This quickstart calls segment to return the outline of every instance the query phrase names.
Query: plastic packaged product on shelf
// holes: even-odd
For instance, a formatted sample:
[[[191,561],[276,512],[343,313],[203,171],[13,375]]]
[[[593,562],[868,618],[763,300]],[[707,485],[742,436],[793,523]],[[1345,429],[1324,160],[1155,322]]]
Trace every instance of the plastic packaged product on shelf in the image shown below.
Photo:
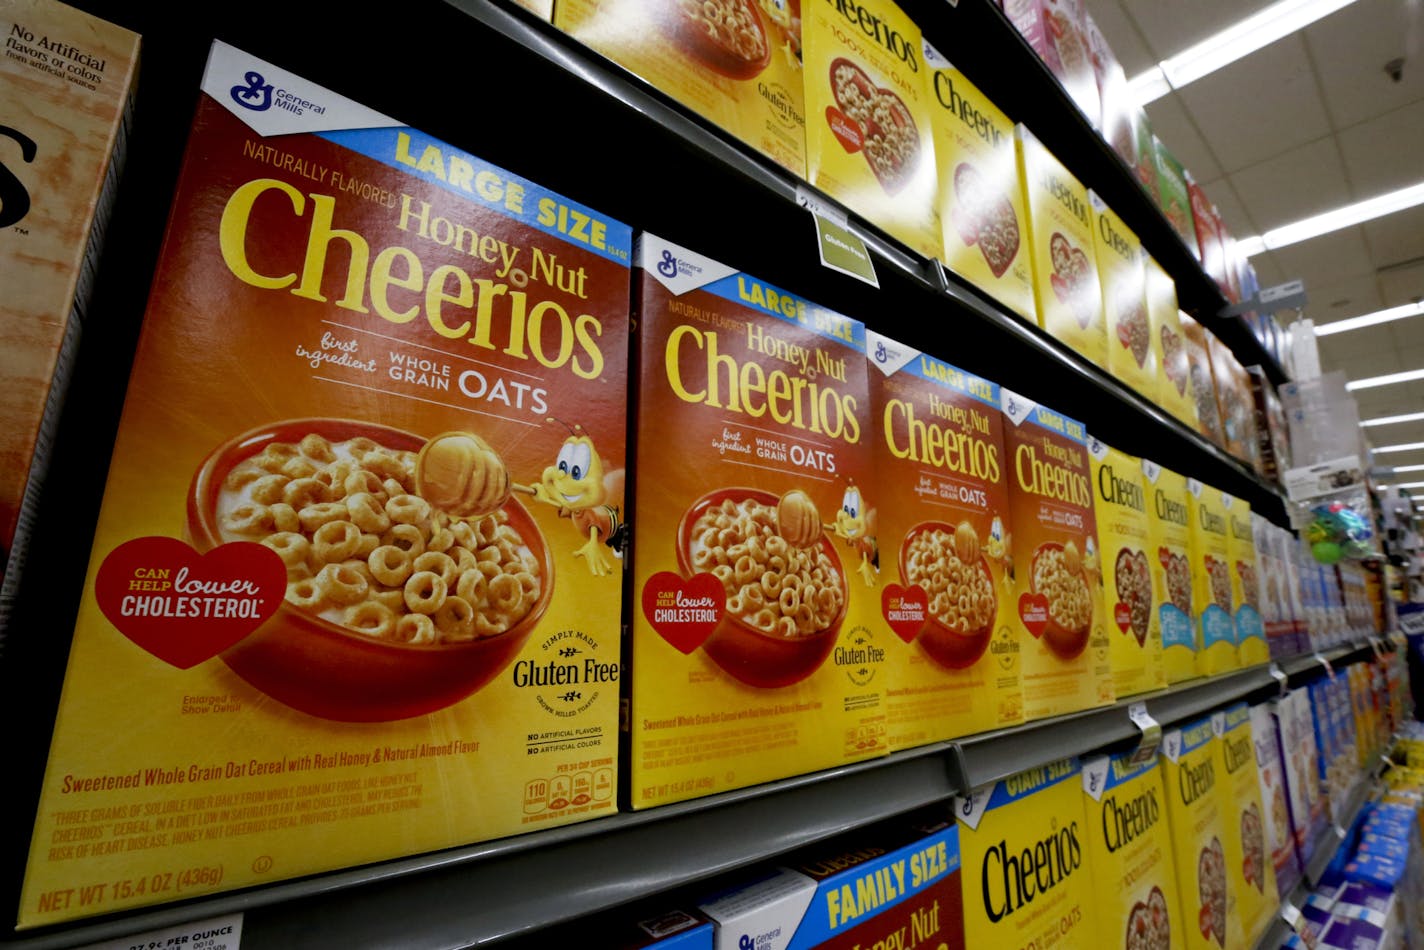
[[[1270,653],[1261,612],[1261,565],[1258,560],[1253,524],[1253,513],[1246,502],[1233,496],[1226,496],[1226,508],[1232,605],[1238,657],[1242,668],[1269,662]]]
[[[1093,211],[1094,253],[1098,269],[1107,337],[1106,367],[1115,378],[1150,401],[1155,401],[1159,387],[1156,351],[1152,344],[1151,325],[1146,306],[1146,273],[1140,241],[1113,211],[1093,192],[1089,191],[1090,204]]]
[[[1125,72],[1090,13],[1084,8],[1083,25],[1099,95],[1101,121],[1098,126],[1102,137],[1131,169],[1135,161],[1135,144],[1132,113],[1137,104],[1128,86]]]
[[[1192,389],[1191,365],[1180,320],[1175,287],[1172,278],[1144,250],[1145,297],[1152,348],[1157,365],[1156,395],[1149,397],[1193,431],[1199,428],[1195,398]]]
[[[1090,947],[1099,945],[1099,902],[1094,885],[1079,762],[1070,757],[1009,776],[954,800],[964,869],[962,880],[966,947],[1013,947],[1036,946]]]
[[[931,94],[919,27],[891,0],[860,0],[838,4],[816,3],[802,7],[804,75],[808,182],[927,258],[941,254],[940,226],[936,212],[937,171],[931,127]]]
[[[1208,331],[1199,323],[1184,313],[1179,312],[1179,320],[1183,333],[1183,339],[1188,359],[1191,389],[1195,401],[1198,430],[1216,444],[1224,447],[1225,440],[1207,343]]]
[[[1222,769],[1219,789],[1222,799],[1223,844],[1231,890],[1236,894],[1236,915],[1240,921],[1244,947],[1251,948],[1279,909],[1280,897],[1274,871],[1273,855],[1269,849],[1256,755],[1252,732],[1250,706],[1238,703],[1213,714],[1213,728],[1218,731],[1218,761]]]
[[[1237,896],[1231,889],[1225,849],[1224,782],[1212,719],[1208,717],[1163,734],[1162,765],[1183,927],[1180,945],[1189,948],[1234,948],[1241,944],[1241,922],[1237,914]]]
[[[801,54],[802,32],[799,4],[761,3],[750,0],[710,0],[706,3],[643,3],[638,0],[557,0],[553,15],[554,25],[635,74],[801,178],[806,175],[806,131]]]
[[[1259,472],[1259,461],[1253,397],[1248,374],[1226,345],[1213,334],[1205,333],[1206,341],[1223,433],[1223,446],[1228,452]]]
[[[1240,663],[1236,642],[1233,608],[1233,589],[1228,520],[1228,505],[1230,496],[1195,479],[1187,479],[1187,499],[1189,514],[1190,544],[1195,620],[1200,633],[1197,668],[1200,675],[1213,675],[1239,668]]]
[[[1114,702],[1107,621],[1101,608],[1102,565],[1096,531],[1087,436],[1082,424],[1001,387],[1001,406],[1005,420],[1005,449],[1011,470],[1009,499],[1015,593],[1013,616],[1020,644],[1026,720],[1035,720]]]
[[[1099,945],[1110,944],[1121,934],[1126,948],[1165,948],[1180,944],[1186,925],[1182,917],[1166,796],[1158,755],[1154,754],[1138,763],[1130,752],[1084,760],[1082,787],[1094,889],[1100,898],[1097,906]]]
[[[624,686],[630,704],[629,767],[631,806],[642,809],[885,754],[884,673],[892,635],[877,619],[880,596],[867,369],[863,324],[645,232],[635,253],[637,296],[635,521],[630,652]]]
[[[228,45],[213,44],[129,385],[69,659],[19,912],[22,927],[301,876],[609,814],[615,809],[621,583],[619,550],[625,439],[629,229],[620,223]],[[105,890],[100,902],[64,903],[51,896],[88,878],[153,883]],[[274,108],[278,90],[303,111]]]
[[[1276,899],[1284,900],[1303,878],[1303,869],[1296,848],[1290,806],[1290,798],[1281,748],[1280,730],[1270,704],[1262,703],[1250,708],[1250,726],[1256,762],[1266,844],[1276,883]]]
[[[1165,598],[1155,584],[1151,561],[1154,555],[1147,505],[1148,499],[1141,461],[1090,437],[1088,444],[1092,465],[1095,519],[1103,567],[1101,599],[1096,606],[1103,617],[1108,632],[1114,692],[1117,699],[1166,687],[1167,683],[1159,609]]]
[[[1030,248],[1039,325],[1050,335],[1106,371],[1107,367],[1107,334],[1094,249],[1093,227],[1087,189],[1021,124],[1015,127],[1020,173],[1025,188]]]
[[[1148,637],[1160,639],[1162,645],[1164,676],[1168,684],[1189,680],[1199,675],[1196,658],[1200,645],[1200,635],[1193,603],[1193,583],[1190,548],[1190,523],[1186,478],[1147,459],[1142,459],[1144,489],[1148,496],[1149,562],[1157,604]]]
[[[1157,189],[1154,196],[1160,209],[1189,251],[1198,261],[1202,259],[1195,228],[1186,171],[1172,153],[1157,137],[1153,135]]]
[[[1006,16],[1063,86],[1070,97],[1094,127],[1099,127],[1101,119],[1101,105],[1091,52],[1085,30],[1085,11],[1080,0],[1005,0],[1003,6]]]
[[[882,552],[879,630],[887,653],[884,678],[888,741],[893,750],[1022,723],[1024,715],[1020,639],[1013,615],[1016,608],[1011,562],[1012,526],[1009,516],[1008,477],[998,385],[867,330],[872,450],[879,494],[877,539]]]
[[[1017,161],[1012,122],[959,71],[926,41],[923,56],[928,69],[930,123],[938,172],[937,210],[941,235],[939,256],[946,266],[1030,322],[1037,323],[1023,186]]]
[[[7,238],[0,246],[0,266],[5,288],[0,304],[0,374],[6,383],[0,390],[0,641],[4,638],[11,603],[18,593],[35,512],[63,397],[69,382],[98,255],[119,175],[126,159],[130,96],[136,72],[140,41],[135,33],[53,0],[0,0],[0,22],[6,23],[9,42],[0,64],[0,114],[4,115],[6,154],[12,157],[0,172],[5,181],[0,221]]]

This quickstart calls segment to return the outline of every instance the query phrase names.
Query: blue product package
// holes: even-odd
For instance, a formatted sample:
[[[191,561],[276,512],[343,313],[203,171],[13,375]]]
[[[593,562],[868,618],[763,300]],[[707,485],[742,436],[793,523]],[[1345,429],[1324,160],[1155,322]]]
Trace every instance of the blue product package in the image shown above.
[[[1405,862],[1374,855],[1361,855],[1344,866],[1344,874],[1347,881],[1375,884],[1392,891],[1397,888],[1406,868]]]
[[[1382,945],[1385,937],[1385,928],[1363,919],[1347,919],[1335,918],[1324,932],[1319,947],[1334,950],[1374,950]]]

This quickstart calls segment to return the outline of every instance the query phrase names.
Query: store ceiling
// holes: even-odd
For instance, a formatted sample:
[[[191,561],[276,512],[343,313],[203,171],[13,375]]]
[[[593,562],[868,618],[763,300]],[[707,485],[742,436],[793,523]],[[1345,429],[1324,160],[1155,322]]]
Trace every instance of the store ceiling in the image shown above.
[[[1424,0],[1359,0],[1313,25],[1147,105],[1151,125],[1215,201],[1234,237],[1247,237],[1344,205],[1424,181]],[[1263,287],[1303,278],[1309,299],[1304,315],[1321,324],[1424,299],[1424,205],[1251,258]],[[1270,4],[1269,0],[1087,0],[1088,8],[1130,77]],[[1322,369],[1343,371],[1349,380],[1424,368],[1424,315],[1319,338]],[[1362,419],[1424,410],[1424,380],[1355,391]],[[1366,436],[1375,446],[1424,441],[1424,421],[1370,428]],[[1381,461],[1399,465],[1424,463],[1424,450],[1386,456]],[[1385,64],[1403,57],[1400,79],[1392,78]]]

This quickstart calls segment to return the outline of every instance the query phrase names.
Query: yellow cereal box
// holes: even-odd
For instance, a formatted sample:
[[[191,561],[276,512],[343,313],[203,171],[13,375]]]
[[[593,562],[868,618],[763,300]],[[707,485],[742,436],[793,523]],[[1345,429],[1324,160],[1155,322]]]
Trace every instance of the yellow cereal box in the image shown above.
[[[1238,668],[1240,664],[1236,646],[1232,593],[1228,511],[1229,496],[1194,479],[1187,479],[1193,597],[1200,637],[1196,668],[1201,675],[1212,675]]]
[[[1011,576],[1008,472],[997,385],[867,330],[871,418],[878,501],[878,538],[881,550],[881,622],[889,630],[886,695],[889,741],[892,750],[1020,723],[1023,713],[1019,634],[1013,619],[1015,596]]]
[[[960,827],[965,947],[1065,949],[1099,946],[1098,909],[1090,868],[1091,848],[1082,799],[1079,762],[1071,757],[1018,773],[955,800],[955,811]]]
[[[607,814],[615,810],[628,295],[629,227],[220,42],[213,45],[132,372],[79,611],[18,916],[25,927],[357,865]]]
[[[1029,240],[1039,324],[1044,330],[1100,367],[1108,369],[1108,340],[1094,246],[1094,233],[1088,191],[1021,123],[1015,129],[1021,178],[1024,182],[1029,225]]]
[[[628,724],[631,804],[637,808],[713,793],[882,754],[886,751],[883,692],[892,633],[879,622],[877,491],[871,480],[871,428],[863,324],[645,232],[636,253],[638,290],[635,517]]]
[[[1250,506],[1239,498],[1228,496],[1226,500],[1229,540],[1229,553],[1233,611],[1239,660],[1242,667],[1267,663],[1271,657],[1260,609],[1260,575],[1258,571],[1257,552]]]
[[[1121,382],[1154,402],[1159,387],[1156,351],[1152,345],[1150,320],[1147,312],[1146,273],[1141,245],[1136,236],[1096,194],[1089,191],[1093,217],[1095,246],[1094,253],[1097,264],[1107,336],[1107,369]]]
[[[782,0],[568,0],[558,0],[553,13],[553,24],[652,84],[668,95],[799,176],[806,175],[806,146],[799,3]]]
[[[1235,916],[1240,922],[1240,940],[1235,945],[1247,950],[1253,946],[1280,906],[1272,856],[1267,852],[1265,816],[1261,800],[1259,776],[1249,707],[1244,701],[1213,714],[1213,727],[1218,733],[1217,749],[1220,756],[1223,840],[1230,891],[1236,895]]]
[[[1236,909],[1237,898],[1227,866],[1225,815],[1227,783],[1211,716],[1163,734],[1161,765],[1171,831],[1182,924],[1181,937],[1172,945],[1193,950],[1222,950],[1239,947],[1241,931]]]
[[[1198,429],[1196,404],[1192,389],[1191,366],[1180,320],[1174,281],[1158,263],[1144,252],[1147,310],[1150,323],[1152,344],[1157,361],[1158,375],[1155,401],[1191,429]]]
[[[1109,637],[1101,603],[1102,570],[1096,531],[1087,435],[1082,424],[1006,389],[1001,389],[1001,407],[1005,420],[1005,447],[1009,468],[1010,544],[1016,599],[1011,621],[1018,625],[1027,721],[1111,703],[1114,699]]]
[[[931,92],[929,103],[939,186],[937,205],[942,237],[941,259],[951,269],[1029,321],[1037,322],[1025,208],[1011,120],[927,42],[923,43]]]
[[[819,0],[806,8],[803,24],[808,181],[927,258],[940,255],[940,227],[936,211],[937,174],[930,116],[930,90],[919,27],[892,0]]]
[[[1150,564],[1158,600],[1149,637],[1160,636],[1166,681],[1170,684],[1191,679],[1201,674],[1197,667],[1197,654],[1200,645],[1196,614],[1193,608],[1193,588],[1190,545],[1190,515],[1186,478],[1144,458],[1142,464],[1150,528]]]
[[[1153,555],[1147,493],[1141,461],[1090,437],[1088,444],[1092,465],[1095,517],[1103,567],[1101,610],[1111,643],[1110,653],[1114,691],[1117,699],[1167,686],[1160,626],[1152,622],[1162,598],[1156,594],[1151,566]]]
[[[1181,914],[1166,791],[1157,754],[1134,763],[1130,752],[1084,760],[1082,778],[1083,800],[1095,890],[1099,896],[1098,915],[1099,945],[1114,946],[1119,936],[1128,950],[1182,946],[1184,924]]]

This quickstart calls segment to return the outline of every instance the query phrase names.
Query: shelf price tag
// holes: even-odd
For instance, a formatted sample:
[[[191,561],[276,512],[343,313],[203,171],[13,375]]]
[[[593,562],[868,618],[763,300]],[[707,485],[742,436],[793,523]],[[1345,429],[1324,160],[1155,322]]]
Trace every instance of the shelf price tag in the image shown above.
[[[1283,697],[1288,691],[1288,685],[1289,679],[1287,674],[1281,669],[1277,663],[1271,662],[1269,666],[1269,673],[1278,682],[1279,695]]]
[[[863,281],[877,288],[879,284],[872,258],[864,240],[849,227],[848,219],[843,212],[803,186],[797,186],[797,203],[810,211],[815,222],[819,256],[823,266]]]
[[[1140,729],[1141,737],[1137,747],[1128,761],[1133,765],[1138,765],[1151,759],[1156,753],[1162,742],[1162,730],[1160,724],[1148,713],[1145,702],[1134,702],[1128,708],[1129,719]]]
[[[1330,678],[1333,680],[1335,676],[1335,672],[1331,663],[1325,656],[1317,651],[1313,655],[1314,660],[1322,666]]]
[[[239,913],[217,917],[149,931],[118,939],[84,945],[83,950],[168,950],[172,948],[191,948],[199,945],[205,950],[239,950],[242,933],[243,915]]]

